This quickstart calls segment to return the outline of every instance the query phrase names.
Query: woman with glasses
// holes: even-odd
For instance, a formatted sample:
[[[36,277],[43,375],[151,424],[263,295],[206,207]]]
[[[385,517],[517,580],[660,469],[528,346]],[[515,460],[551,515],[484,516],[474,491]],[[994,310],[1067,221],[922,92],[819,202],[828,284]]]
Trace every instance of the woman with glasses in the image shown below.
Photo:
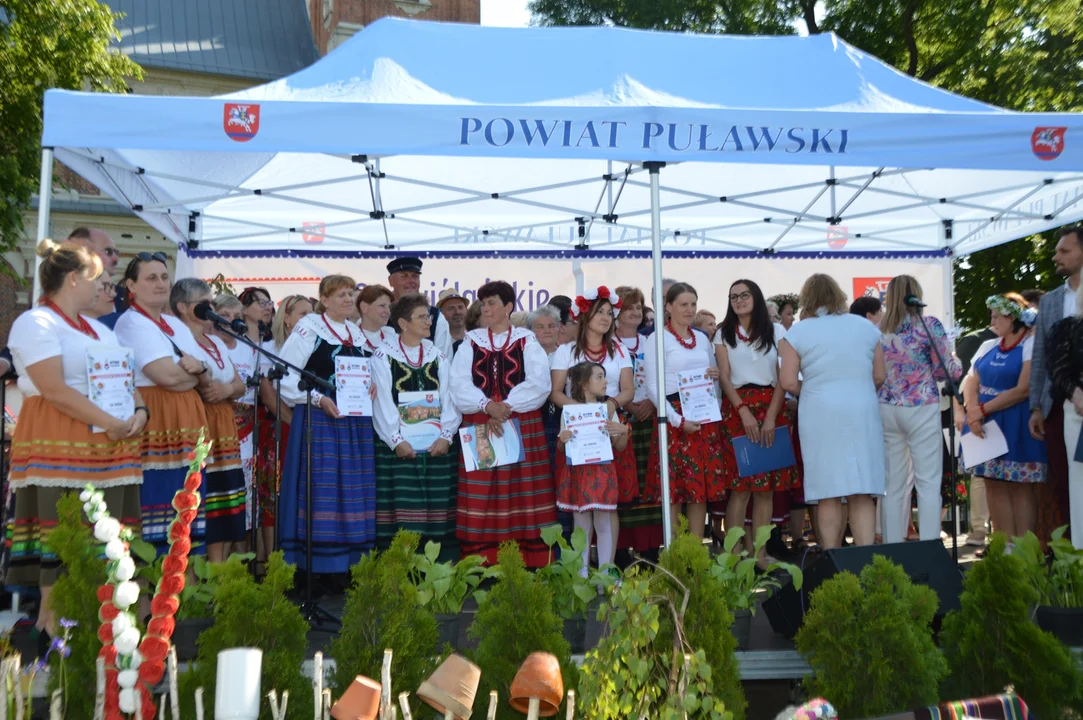
[[[280,537],[287,561],[316,573],[343,574],[375,544],[375,470],[371,417],[341,414],[335,391],[320,388],[311,392],[311,405],[307,405],[309,394],[298,386],[298,378],[292,373],[281,382],[283,399],[294,405],[295,420],[292,424],[280,496],[282,520]],[[302,317],[282,349],[281,358],[335,386],[336,361],[341,358],[372,358],[360,329],[348,319],[354,304],[356,281],[344,275],[328,275],[321,281],[319,292],[322,311]],[[312,568],[306,568],[307,514],[312,513]],[[307,471],[309,460],[306,424],[311,423],[311,508],[308,504]]]
[[[55,635],[56,618],[49,605],[51,589],[60,571],[60,561],[47,543],[48,534],[57,522],[56,503],[64,493],[79,492],[88,483],[102,490],[113,516],[138,532],[140,524],[140,485],[143,480],[138,441],[147,420],[147,410],[138,390],[134,396],[134,414],[124,419],[114,417],[92,402],[88,378],[88,355],[122,345],[112,331],[84,314],[100,296],[102,264],[98,255],[81,246],[43,241],[37,249],[42,261],[38,275],[43,294],[42,304],[17,317],[8,337],[20,388],[25,398],[12,442],[10,482],[16,496],[14,517],[6,529],[11,556],[5,583],[10,586],[33,586],[41,589],[41,608],[38,615],[39,647],[46,634]]]
[[[114,312],[114,300],[116,296],[116,292],[115,285],[109,280],[99,280],[97,293],[94,306],[81,314],[97,320]]]
[[[775,491],[787,491],[798,483],[794,467],[743,477],[739,473],[733,442],[736,438],[745,437],[753,443],[769,448],[774,444],[776,429],[790,428],[790,419],[785,407],[785,393],[779,386],[778,343],[786,332],[781,325],[773,323],[761,289],[754,281],[741,279],[730,285],[728,311],[716,332],[714,349],[724,401],[721,408],[724,439],[721,449],[726,484],[731,493],[723,512],[711,512],[727,518],[729,526],[737,526],[744,521],[750,498],[752,502],[752,530],[750,539],[754,539],[758,529],[771,523]],[[756,558],[760,567],[764,568],[765,558]]]
[[[130,306],[117,321],[116,333],[122,345],[133,349],[136,372],[136,385],[142,394],[150,415],[141,444],[144,485],[142,492],[143,539],[154,544],[161,554],[168,549],[167,530],[176,516],[172,503],[175,492],[182,489],[189,464],[187,456],[195,448],[200,434],[207,425],[207,418],[203,403],[196,389],[201,376],[209,371],[206,365],[191,353],[196,344],[188,328],[179,320],[164,313],[169,301],[170,281],[164,253],[139,253],[126,267],[124,282],[130,297]],[[203,542],[205,534],[205,505],[201,503],[198,516],[192,528],[192,542]]]
[[[422,546],[429,541],[441,543],[441,558],[458,559],[459,550],[456,538],[456,500],[458,477],[458,454],[451,451],[462,417],[451,398],[450,362],[428,339],[432,322],[427,299],[422,294],[407,294],[391,305],[390,319],[399,336],[376,351],[372,364],[372,377],[377,390],[374,402],[373,424],[378,437],[375,447],[376,475],[376,530],[378,547],[388,547],[398,528],[420,533]]]
[[[258,337],[263,341],[269,341],[271,337],[271,329],[275,308],[268,292],[265,288],[257,287],[249,287],[242,291],[238,299],[243,307],[242,318],[249,327],[249,337]]]

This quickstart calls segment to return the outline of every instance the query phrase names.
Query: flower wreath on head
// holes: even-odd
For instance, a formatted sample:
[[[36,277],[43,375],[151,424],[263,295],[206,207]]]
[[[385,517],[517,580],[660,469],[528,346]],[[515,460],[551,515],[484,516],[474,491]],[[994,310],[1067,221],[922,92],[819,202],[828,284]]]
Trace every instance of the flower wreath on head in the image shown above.
[[[795,313],[800,309],[799,297],[797,294],[787,293],[782,293],[768,298],[768,301],[776,304],[780,311],[786,305],[792,305],[794,309]]]
[[[598,287],[587,291],[582,295],[576,297],[570,309],[572,318],[577,319],[582,315],[588,313],[596,301],[600,299],[608,301],[614,309],[614,316],[619,313],[622,305],[621,300],[617,293],[612,289],[606,286],[598,286]]]
[[[1001,295],[991,295],[986,300],[986,304],[987,308],[995,311],[1004,316],[1019,320],[1028,328],[1033,326],[1037,319],[1038,313],[1035,309],[1021,306],[1018,302],[1012,300]]]

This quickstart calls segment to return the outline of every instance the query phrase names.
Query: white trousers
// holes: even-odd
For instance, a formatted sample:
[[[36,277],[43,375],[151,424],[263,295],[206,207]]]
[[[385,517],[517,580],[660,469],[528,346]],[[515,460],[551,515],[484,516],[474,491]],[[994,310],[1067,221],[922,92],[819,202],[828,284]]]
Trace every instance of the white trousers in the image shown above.
[[[1064,438],[1067,451],[1069,484],[1069,498],[1070,510],[1069,517],[1073,546],[1077,549],[1083,549],[1083,464],[1074,460],[1078,442],[1083,424],[1083,419],[1076,412],[1072,402],[1068,401],[1064,403]]]
[[[908,480],[912,470],[913,484],[918,494],[918,520],[921,540],[939,539],[941,527],[941,484],[942,480],[944,443],[940,420],[940,411],[937,404],[909,407],[881,404],[880,409],[884,429],[886,494],[881,506],[883,541],[887,543],[904,542],[908,523],[911,493]]]

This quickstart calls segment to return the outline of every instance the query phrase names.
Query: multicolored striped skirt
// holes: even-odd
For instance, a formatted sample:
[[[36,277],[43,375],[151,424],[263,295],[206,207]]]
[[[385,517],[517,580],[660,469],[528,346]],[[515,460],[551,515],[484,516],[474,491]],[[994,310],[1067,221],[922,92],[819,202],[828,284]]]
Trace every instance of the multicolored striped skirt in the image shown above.
[[[620,526],[617,548],[632,548],[638,552],[645,552],[658,549],[663,543],[662,509],[659,502],[646,499],[646,483],[651,444],[655,420],[653,418],[643,421],[633,421],[630,445],[634,453],[637,471],[638,493],[638,500],[619,505],[618,511]]]
[[[429,540],[441,544],[441,558],[456,560],[459,556],[459,545],[456,536],[456,498],[458,486],[458,449],[454,443],[445,455],[434,457],[420,452],[413,460],[400,459],[382,440],[375,439],[376,496],[376,539],[378,548],[388,548],[397,530],[403,529],[421,534],[420,550]]]
[[[206,540],[207,544],[237,542],[245,539],[245,479],[242,467],[241,453],[232,401],[205,404],[208,427],[208,436],[213,442],[204,477],[203,503],[206,520]]]
[[[12,442],[9,481],[15,493],[15,511],[6,528],[6,546],[11,559],[5,583],[12,586],[51,586],[60,572],[59,558],[45,542],[57,522],[56,502],[67,492],[79,493],[88,482],[102,489],[111,514],[138,533],[140,529],[140,487],[143,477],[138,437],[113,442],[103,433],[92,433],[87,425],[59,411],[41,397],[26,398]]]
[[[177,514],[172,504],[175,493],[183,487],[189,464],[187,456],[195,448],[201,431],[209,426],[203,401],[194,389],[182,392],[174,392],[154,386],[138,388],[150,413],[150,419],[141,437],[141,451],[143,467],[142,510],[143,538],[154,544],[161,555],[168,550],[167,531]],[[193,542],[205,542],[205,502],[201,502],[197,518],[193,524],[191,534]],[[205,554],[205,545],[193,546],[192,553]]]
[[[280,443],[275,443],[275,417],[263,405],[258,408],[259,418],[259,426],[257,444],[258,450],[255,462],[254,480],[256,487],[258,506],[257,520],[259,527],[275,527],[275,505],[278,492],[282,466],[286,453],[290,431],[290,423],[284,421],[280,422]]]
[[[512,414],[519,420],[526,460],[518,464],[467,473],[460,454],[457,514],[457,532],[463,556],[474,554],[481,555],[494,564],[499,544],[509,540],[516,540],[527,567],[542,567],[549,562],[549,550],[541,539],[541,529],[556,522],[555,494],[551,463],[541,410]],[[489,418],[483,413],[464,415],[463,426],[485,424]]]
[[[669,427],[668,442],[670,499],[673,504],[716,502],[724,499],[726,490],[720,447],[723,441],[721,423],[703,424],[697,432],[689,434],[673,426]],[[651,441],[646,498],[661,500],[660,454],[657,428],[654,428]],[[681,412],[679,397],[675,394],[667,398],[677,411]]]
[[[307,567],[306,550],[307,489],[306,474],[308,459],[306,422],[312,421],[311,473],[312,481],[312,571],[318,573],[344,573],[374,546],[376,537],[375,516],[376,489],[373,432],[370,417],[331,418],[321,410],[298,404],[294,412],[282,480],[280,511],[282,515],[280,543],[288,561],[303,570]]]

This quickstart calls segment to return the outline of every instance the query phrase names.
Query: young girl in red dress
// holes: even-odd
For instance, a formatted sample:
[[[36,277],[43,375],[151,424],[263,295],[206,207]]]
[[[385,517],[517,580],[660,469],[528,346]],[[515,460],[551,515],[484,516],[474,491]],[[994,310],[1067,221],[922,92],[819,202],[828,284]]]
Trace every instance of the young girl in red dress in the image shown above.
[[[616,462],[612,461],[574,466],[566,462],[559,465],[557,508],[572,513],[574,528],[581,528],[586,532],[587,544],[580,573],[584,578],[588,573],[592,528],[596,534],[599,566],[613,563],[615,554],[614,517],[617,509],[619,484]],[[568,369],[571,398],[581,404],[606,404],[607,382],[605,369],[599,363],[581,362]],[[607,426],[615,456],[624,451],[628,441],[630,429],[618,420],[615,412],[610,411]],[[558,444],[558,452],[562,451],[574,435],[566,427],[562,416]]]

